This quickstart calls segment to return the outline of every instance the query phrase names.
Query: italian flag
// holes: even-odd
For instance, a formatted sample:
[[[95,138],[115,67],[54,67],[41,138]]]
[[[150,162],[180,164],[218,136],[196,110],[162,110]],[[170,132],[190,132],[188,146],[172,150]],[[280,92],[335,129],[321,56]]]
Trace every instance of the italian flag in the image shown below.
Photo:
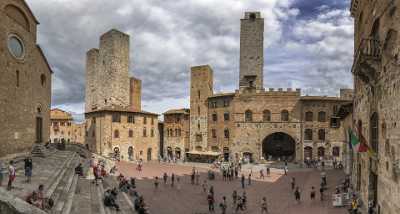
[[[366,140],[362,134],[360,134],[360,141],[359,139],[351,129],[349,129],[350,143],[350,147],[354,150],[352,151],[361,152],[368,152],[370,150],[366,142]]]

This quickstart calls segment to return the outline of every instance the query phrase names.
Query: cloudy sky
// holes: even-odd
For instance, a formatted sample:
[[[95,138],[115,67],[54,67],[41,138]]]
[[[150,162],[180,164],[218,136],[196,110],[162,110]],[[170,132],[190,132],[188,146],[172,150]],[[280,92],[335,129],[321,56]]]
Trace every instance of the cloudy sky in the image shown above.
[[[161,113],[170,108],[189,107],[189,77],[190,65],[210,64],[214,71],[214,92],[234,91],[238,87],[239,61],[239,43],[240,21],[245,11],[260,11],[265,20],[264,46],[264,83],[266,88],[302,88],[302,93],[312,95],[338,95],[339,88],[352,87],[351,69],[353,48],[353,21],[349,13],[350,0],[164,0],[121,0],[115,1],[98,0],[26,0],[40,22],[38,33],[39,43],[42,47],[53,70],[52,106],[63,108],[79,115],[84,112],[85,52],[91,48],[98,47],[99,36],[113,27],[130,34],[131,58],[130,73],[143,81],[142,105],[144,110]]]

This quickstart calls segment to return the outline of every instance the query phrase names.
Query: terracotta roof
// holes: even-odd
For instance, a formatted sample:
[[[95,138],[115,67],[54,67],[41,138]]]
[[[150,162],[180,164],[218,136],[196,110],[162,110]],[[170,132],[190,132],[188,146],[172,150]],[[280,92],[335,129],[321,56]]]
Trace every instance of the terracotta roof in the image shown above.
[[[224,97],[225,96],[233,96],[236,94],[232,92],[233,93],[220,93],[214,94],[208,98]]]
[[[118,106],[108,106],[110,107],[105,107],[100,109],[94,110],[90,112],[86,112],[85,114],[88,114],[98,112],[119,112],[134,113],[143,114],[154,115],[158,116],[160,114],[144,111],[135,111],[128,108],[126,108]]]
[[[173,109],[169,110],[162,114],[165,114],[163,115],[170,114],[189,114],[190,110],[185,108],[181,109]]]
[[[54,109],[52,109],[50,113],[50,119],[53,120],[73,120],[72,115],[69,113],[63,110],[56,108]]]

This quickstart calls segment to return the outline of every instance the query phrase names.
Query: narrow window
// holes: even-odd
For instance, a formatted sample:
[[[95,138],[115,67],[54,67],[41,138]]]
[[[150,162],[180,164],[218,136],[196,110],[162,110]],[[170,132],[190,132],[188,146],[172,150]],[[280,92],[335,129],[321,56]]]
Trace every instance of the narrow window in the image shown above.
[[[245,115],[245,122],[252,122],[253,121],[252,112],[250,110],[246,110]]]
[[[305,113],[305,120],[308,121],[313,121],[313,112],[309,111]]]
[[[147,117],[144,117],[143,120],[143,124],[147,124]]]
[[[41,81],[41,85],[44,86],[45,86],[46,80],[46,76],[43,74],[42,73],[40,77]]]
[[[214,129],[212,129],[212,137],[215,138],[216,138],[216,130]]]
[[[225,129],[224,131],[224,135],[226,139],[229,139],[230,135],[229,133],[229,129]]]
[[[132,138],[133,136],[133,130],[129,130],[129,137]]]
[[[154,137],[154,129],[151,129],[151,134],[150,132],[151,137]]]
[[[114,132],[114,138],[119,138],[119,132],[120,131],[116,130]]]
[[[147,137],[147,133],[146,128],[143,128],[143,137]]]
[[[305,129],[305,138],[304,136],[305,140],[312,140],[313,136],[312,137],[313,133],[312,135],[312,129]]]
[[[216,122],[217,120],[217,115],[218,114],[214,113],[213,112],[212,117],[213,122]]]
[[[281,115],[281,121],[289,121],[289,112],[286,110],[282,110]]]
[[[318,132],[318,136],[319,140],[324,141],[325,141],[325,130],[323,129],[319,129]]]
[[[227,113],[224,113],[224,121],[229,121],[230,120],[230,116],[229,113],[225,112]]]
[[[16,72],[16,87],[19,87],[20,77],[20,73],[18,69]]]

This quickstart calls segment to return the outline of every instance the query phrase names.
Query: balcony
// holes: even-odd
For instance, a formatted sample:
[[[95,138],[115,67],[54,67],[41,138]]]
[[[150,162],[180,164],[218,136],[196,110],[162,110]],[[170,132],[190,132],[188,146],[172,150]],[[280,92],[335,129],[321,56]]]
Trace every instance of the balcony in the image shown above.
[[[361,40],[361,42],[355,53],[353,66],[352,69],[352,73],[366,83],[371,83],[375,80],[377,71],[379,67],[381,60],[381,48],[379,40],[372,38],[366,38]]]

